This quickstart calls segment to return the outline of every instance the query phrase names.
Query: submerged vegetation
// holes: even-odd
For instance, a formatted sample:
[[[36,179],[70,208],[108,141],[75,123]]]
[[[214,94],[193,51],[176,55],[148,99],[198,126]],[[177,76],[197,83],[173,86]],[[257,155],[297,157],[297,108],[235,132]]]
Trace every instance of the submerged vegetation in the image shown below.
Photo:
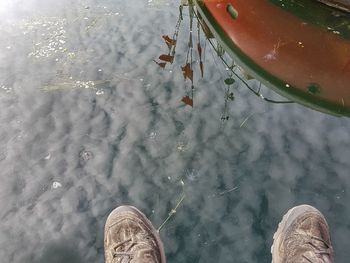
[[[157,231],[160,232],[160,231],[171,218],[172,217],[176,214],[178,208],[184,200],[186,195],[185,194],[185,184],[183,180],[180,181],[182,187],[182,191],[181,192],[180,197],[175,206],[170,211],[168,215],[168,216],[158,228]]]

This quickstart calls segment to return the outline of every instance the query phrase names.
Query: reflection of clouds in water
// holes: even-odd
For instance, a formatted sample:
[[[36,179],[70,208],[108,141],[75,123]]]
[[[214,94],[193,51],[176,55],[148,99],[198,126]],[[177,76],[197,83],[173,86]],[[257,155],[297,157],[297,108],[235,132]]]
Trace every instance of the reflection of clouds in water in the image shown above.
[[[346,223],[350,215],[347,203],[350,185],[349,174],[349,121],[328,116],[294,105],[271,105],[262,102],[242,88],[235,90],[236,100],[229,105],[230,119],[224,126],[220,120],[224,101],[224,94],[218,85],[222,80],[215,64],[208,55],[204,79],[196,90],[194,110],[182,106],[180,101],[184,92],[184,84],[179,62],[174,64],[174,72],[161,71],[150,62],[164,48],[160,35],[173,29],[172,22],[177,21],[171,10],[162,13],[151,8],[145,16],[141,4],[132,3],[132,8],[126,9],[127,3],[119,1],[117,5],[125,15],[117,24],[100,24],[100,31],[91,31],[95,41],[70,37],[76,47],[87,47],[96,52],[96,56],[89,56],[88,61],[72,65],[67,71],[88,79],[106,79],[111,80],[103,96],[97,96],[94,90],[77,89],[49,92],[43,92],[39,89],[54,77],[56,68],[48,67],[49,62],[43,60],[33,69],[27,60],[8,61],[12,72],[19,72],[13,80],[13,93],[0,93],[0,162],[1,172],[0,197],[1,217],[0,255],[4,262],[45,262],[50,253],[52,262],[103,262],[103,226],[108,213],[116,206],[124,203],[138,206],[158,227],[176,202],[181,190],[178,183],[182,178],[186,184],[186,198],[176,214],[161,232],[170,262],[211,262],[215,260],[231,262],[233,257],[238,262],[270,261],[271,238],[283,213],[291,206],[305,202],[317,206],[329,219],[338,261],[344,261],[348,256],[345,240],[350,233]],[[257,113],[241,127],[241,123],[252,113]],[[221,194],[235,186],[239,189]],[[187,44],[182,42],[179,46],[179,50]]]

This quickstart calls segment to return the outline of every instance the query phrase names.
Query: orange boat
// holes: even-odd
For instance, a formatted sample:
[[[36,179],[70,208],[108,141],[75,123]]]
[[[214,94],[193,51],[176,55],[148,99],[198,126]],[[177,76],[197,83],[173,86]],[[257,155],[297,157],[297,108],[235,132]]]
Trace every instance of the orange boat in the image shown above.
[[[239,65],[248,73],[283,96],[314,109],[331,114],[341,116],[350,116],[350,14],[345,11],[347,0],[343,1],[342,11],[316,1],[304,0],[293,1],[288,0],[197,0],[195,2],[198,13],[212,33],[222,46]],[[337,1],[323,1],[328,3]]]

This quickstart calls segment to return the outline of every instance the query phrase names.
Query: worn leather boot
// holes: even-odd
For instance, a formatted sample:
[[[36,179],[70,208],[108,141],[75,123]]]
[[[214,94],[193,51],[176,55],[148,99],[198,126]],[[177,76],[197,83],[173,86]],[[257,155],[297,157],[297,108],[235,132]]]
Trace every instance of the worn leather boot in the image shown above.
[[[332,249],[329,232],[328,225],[323,215],[314,207],[307,205],[301,205],[291,209],[284,215],[283,219],[280,223],[278,229],[273,238],[274,240],[271,250],[272,256],[272,263],[334,263],[333,249]]]
[[[147,218],[138,210],[134,207],[130,206],[122,206],[113,210],[108,217],[105,226],[104,240],[105,256],[105,263],[166,263],[165,255],[163,245],[158,232]]]

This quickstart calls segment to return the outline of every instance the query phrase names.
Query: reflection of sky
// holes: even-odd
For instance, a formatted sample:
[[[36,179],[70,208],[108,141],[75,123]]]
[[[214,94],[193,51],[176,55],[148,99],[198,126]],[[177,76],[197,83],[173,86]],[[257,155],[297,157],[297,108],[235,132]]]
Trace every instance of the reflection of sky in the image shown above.
[[[273,105],[262,102],[242,87],[235,91],[236,100],[228,105],[230,120],[224,123],[220,120],[224,106],[224,88],[221,84],[224,68],[214,62],[207,46],[205,78],[196,82],[194,110],[182,105],[180,99],[186,94],[180,66],[185,58],[186,31],[181,31],[176,64],[162,71],[151,61],[166,49],[160,35],[173,33],[178,9],[175,4],[167,5],[162,0],[158,6],[148,6],[146,1],[133,1],[99,1],[99,5],[84,0],[76,4],[35,5],[35,14],[27,13],[32,7],[31,1],[19,8],[20,18],[17,22],[12,18],[0,25],[0,87],[5,86],[0,92],[0,165],[1,169],[0,200],[0,256],[4,262],[103,262],[103,226],[108,213],[116,206],[126,203],[135,205],[145,212],[156,225],[160,225],[181,192],[180,179],[185,181],[186,198],[173,219],[164,227],[162,234],[169,262],[252,262],[270,262],[271,238],[283,213],[294,204],[307,203],[317,206],[327,217],[331,227],[337,262],[344,262],[349,256],[346,243],[350,232],[348,221],[350,210],[348,205],[350,185],[349,172],[350,140],[348,119],[331,117],[296,105]],[[27,21],[44,17],[66,18],[64,51],[53,52],[47,58],[29,56],[35,44],[43,41],[44,28],[21,34],[26,29],[22,17]],[[79,87],[75,81],[95,81],[100,86]]]

